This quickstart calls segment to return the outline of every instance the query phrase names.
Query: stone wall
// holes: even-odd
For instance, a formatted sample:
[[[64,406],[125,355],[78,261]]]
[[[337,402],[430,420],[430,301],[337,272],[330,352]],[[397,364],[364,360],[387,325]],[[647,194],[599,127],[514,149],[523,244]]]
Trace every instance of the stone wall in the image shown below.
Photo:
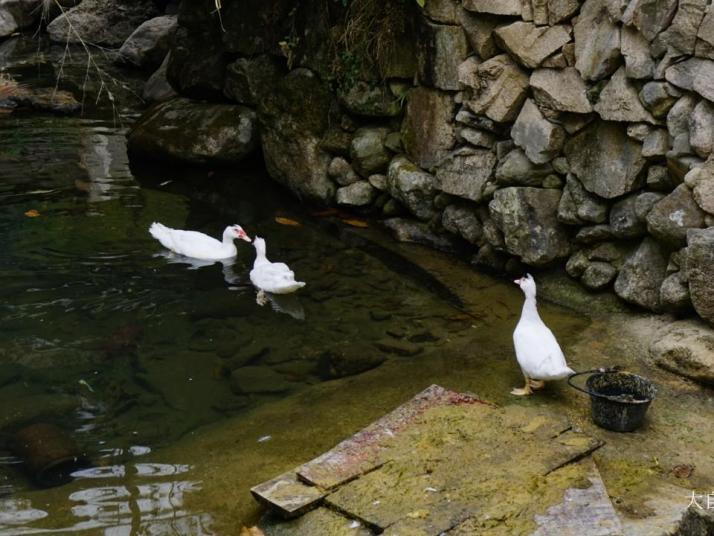
[[[625,301],[650,310],[689,314],[692,310],[714,324],[714,67],[714,8],[705,0],[429,0],[421,11],[417,6],[391,48],[383,75],[334,84],[329,63],[331,36],[343,30],[345,12],[336,8],[340,3],[265,1],[230,4],[222,13],[223,31],[209,0],[183,0],[167,71],[173,87],[187,97],[232,102],[255,109],[262,151],[269,174],[303,198],[372,213],[382,218],[398,237],[422,241],[444,248],[460,244],[470,250],[475,265],[499,271],[560,264],[586,287],[595,290],[611,289]]]

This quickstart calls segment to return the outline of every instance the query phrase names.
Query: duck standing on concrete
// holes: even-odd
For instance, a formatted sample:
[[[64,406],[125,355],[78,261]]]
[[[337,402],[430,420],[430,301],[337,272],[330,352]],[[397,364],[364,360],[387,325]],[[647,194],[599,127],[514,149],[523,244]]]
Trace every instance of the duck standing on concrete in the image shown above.
[[[257,304],[264,305],[267,301],[266,292],[273,294],[289,294],[305,286],[304,282],[296,281],[294,272],[284,263],[275,263],[268,260],[266,256],[266,248],[265,239],[256,236],[253,242],[256,252],[256,258],[254,262],[253,268],[250,273],[250,279],[253,284],[259,291],[257,297]]]
[[[521,389],[515,388],[510,393],[519,396],[531,395],[534,390],[542,389],[546,381],[563,379],[575,373],[567,364],[562,351],[554,335],[541,319],[538,313],[536,303],[536,285],[532,276],[528,273],[526,276],[514,281],[521,288],[525,295],[525,300],[520,319],[513,333],[514,346],[517,359],[525,378],[525,386]]]
[[[221,241],[202,233],[195,231],[178,230],[167,227],[160,223],[154,222],[149,229],[150,234],[165,247],[175,253],[187,257],[208,261],[216,261],[236,257],[237,251],[234,241],[237,238],[250,242],[251,240],[239,224],[226,227],[223,233]]]

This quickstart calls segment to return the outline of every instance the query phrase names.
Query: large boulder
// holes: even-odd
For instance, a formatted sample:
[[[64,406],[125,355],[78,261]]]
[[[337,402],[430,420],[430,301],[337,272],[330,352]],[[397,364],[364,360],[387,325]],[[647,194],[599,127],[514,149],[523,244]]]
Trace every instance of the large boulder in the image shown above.
[[[489,211],[494,221],[503,234],[507,253],[518,256],[524,263],[534,266],[541,266],[549,264],[556,260],[567,257],[570,251],[569,239],[566,230],[557,220],[557,213],[561,192],[557,190],[525,187],[508,187],[496,191],[492,200],[489,204]]]
[[[566,26],[562,25],[539,27],[529,22],[518,21],[502,27],[495,30],[495,38],[498,44],[522,65],[528,68],[533,69],[541,65],[543,61],[557,51],[570,41],[570,31]]]
[[[97,0],[84,0],[78,5],[70,9],[52,21],[47,27],[47,31],[51,40],[62,43],[66,42],[77,43],[81,40],[90,43],[118,47],[144,22],[161,14],[157,5],[154,1],[113,0],[109,1]]]
[[[585,80],[599,80],[613,73],[620,64],[620,28],[611,18],[608,12],[608,0],[586,0],[581,9],[577,22],[574,26],[576,68]]]
[[[563,128],[547,120],[536,105],[531,99],[527,99],[511,130],[511,136],[514,142],[525,151],[527,157],[535,164],[545,164],[557,156],[563,145],[566,136]]]
[[[649,233],[659,240],[673,247],[682,247],[686,244],[687,230],[694,228],[700,228],[704,226],[704,213],[695,202],[691,191],[686,184],[681,184],[667,196],[656,203],[647,216],[647,225]]]
[[[257,104],[263,154],[267,170],[272,178],[286,186],[300,197],[326,203],[331,201],[335,192],[335,186],[328,176],[327,171],[331,158],[322,148],[321,141],[329,125],[329,112],[333,101],[327,86],[309,69],[299,68],[281,77],[271,80],[268,89],[262,92]]]
[[[621,196],[640,187],[645,179],[643,172],[646,160],[642,157],[640,144],[628,137],[624,126],[616,123],[597,121],[566,142],[564,151],[571,169],[580,180],[587,190],[605,199],[610,199]]]
[[[409,92],[406,110],[401,132],[405,151],[418,166],[425,169],[430,169],[445,158],[456,142],[456,138],[453,123],[455,105],[452,96],[448,93],[422,87],[418,87]]]
[[[219,100],[224,100],[223,92],[227,67],[229,59],[220,38],[219,30],[211,31],[193,31],[180,25],[176,29],[174,43],[171,49],[170,59],[167,69],[167,77],[172,86],[185,96],[196,99]]]
[[[38,22],[42,13],[42,4],[41,0],[3,0],[0,4],[0,38],[7,37],[20,30],[29,28]]]
[[[477,114],[483,114],[494,121],[499,122],[511,121],[515,119],[526,96],[529,84],[529,76],[506,54],[501,54],[490,59],[479,65],[475,74],[475,82],[471,87],[465,103],[470,110]]]
[[[714,385],[714,331],[701,323],[689,320],[684,320],[668,325],[661,337],[650,346],[649,353],[656,364],[670,371],[706,385]]]
[[[163,158],[194,163],[232,164],[240,161],[253,152],[257,145],[257,129],[255,112],[248,108],[236,105],[196,102],[183,98],[178,98],[157,105],[147,111],[131,130],[128,136],[128,148],[130,152],[148,158]]]
[[[690,230],[687,234],[688,245],[685,251],[685,257],[686,277],[688,281],[692,303],[698,314],[710,323],[714,324],[714,286],[712,282],[714,278],[714,226],[701,230]]]
[[[655,119],[640,101],[638,90],[633,83],[628,80],[624,67],[620,67],[600,93],[598,101],[593,108],[604,120],[636,123],[641,122],[656,123]]]
[[[587,87],[577,71],[572,66],[564,69],[538,69],[533,72],[530,78],[530,83],[536,103],[540,106],[556,111],[579,113],[588,113],[592,111],[592,107],[587,97]]]
[[[443,192],[477,202],[482,200],[488,194],[488,186],[496,161],[496,157],[491,151],[483,149],[462,149],[450,155],[436,170],[436,187]]]
[[[457,69],[459,65],[468,55],[468,45],[464,31],[461,26],[453,25],[433,24],[424,20],[420,26],[420,33],[418,41],[418,61],[419,79],[425,85],[444,90],[456,90],[460,89]]]
[[[385,141],[386,137],[389,133],[389,129],[380,127],[366,127],[357,130],[352,139],[350,149],[350,155],[352,162],[352,166],[357,173],[366,178],[375,173],[381,173],[385,171],[390,160],[390,153],[385,146]]]
[[[436,214],[433,204],[433,199],[436,193],[434,176],[420,169],[405,156],[399,155],[390,161],[388,172],[388,190],[391,196],[399,201],[413,214],[419,219],[428,220]]]
[[[177,25],[176,16],[167,15],[153,18],[143,23],[128,37],[119,50],[120,60],[140,68],[155,69],[159,67],[169,51],[170,44]]]
[[[142,93],[142,99],[151,103],[158,102],[162,102],[178,96],[177,92],[173,88],[168,81],[167,76],[167,70],[170,57],[170,52],[163,61],[158,69],[149,77],[144,86]]]
[[[650,237],[646,237],[630,255],[625,262],[615,282],[614,288],[617,295],[624,300],[647,309],[656,311],[660,309],[660,289],[665,278],[668,259],[668,255],[663,246]]]

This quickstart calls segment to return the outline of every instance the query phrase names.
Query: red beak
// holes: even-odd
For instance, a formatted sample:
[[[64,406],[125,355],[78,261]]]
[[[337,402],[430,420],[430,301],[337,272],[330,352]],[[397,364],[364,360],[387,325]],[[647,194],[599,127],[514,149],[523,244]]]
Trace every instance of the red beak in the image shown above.
[[[514,282],[515,284],[520,285],[522,281],[522,277],[521,279],[514,280]]]

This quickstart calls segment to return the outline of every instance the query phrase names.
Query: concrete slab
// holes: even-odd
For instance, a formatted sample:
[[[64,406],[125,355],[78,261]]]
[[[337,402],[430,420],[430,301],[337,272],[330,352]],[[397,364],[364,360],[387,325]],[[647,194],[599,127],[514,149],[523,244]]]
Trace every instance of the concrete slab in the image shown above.
[[[398,433],[406,428],[429,408],[445,405],[482,403],[477,398],[447,390],[437,385],[432,385],[398,408],[370,425],[350,438],[340,443],[334,448],[297,469],[298,477],[308,483],[327,489],[333,488],[374,469],[386,461],[381,454]]]
[[[284,518],[291,518],[299,516],[317,506],[326,493],[316,487],[307,485],[298,480],[295,472],[291,471],[266,482],[260,484],[251,488],[251,493],[257,501],[269,507],[274,512]]]

